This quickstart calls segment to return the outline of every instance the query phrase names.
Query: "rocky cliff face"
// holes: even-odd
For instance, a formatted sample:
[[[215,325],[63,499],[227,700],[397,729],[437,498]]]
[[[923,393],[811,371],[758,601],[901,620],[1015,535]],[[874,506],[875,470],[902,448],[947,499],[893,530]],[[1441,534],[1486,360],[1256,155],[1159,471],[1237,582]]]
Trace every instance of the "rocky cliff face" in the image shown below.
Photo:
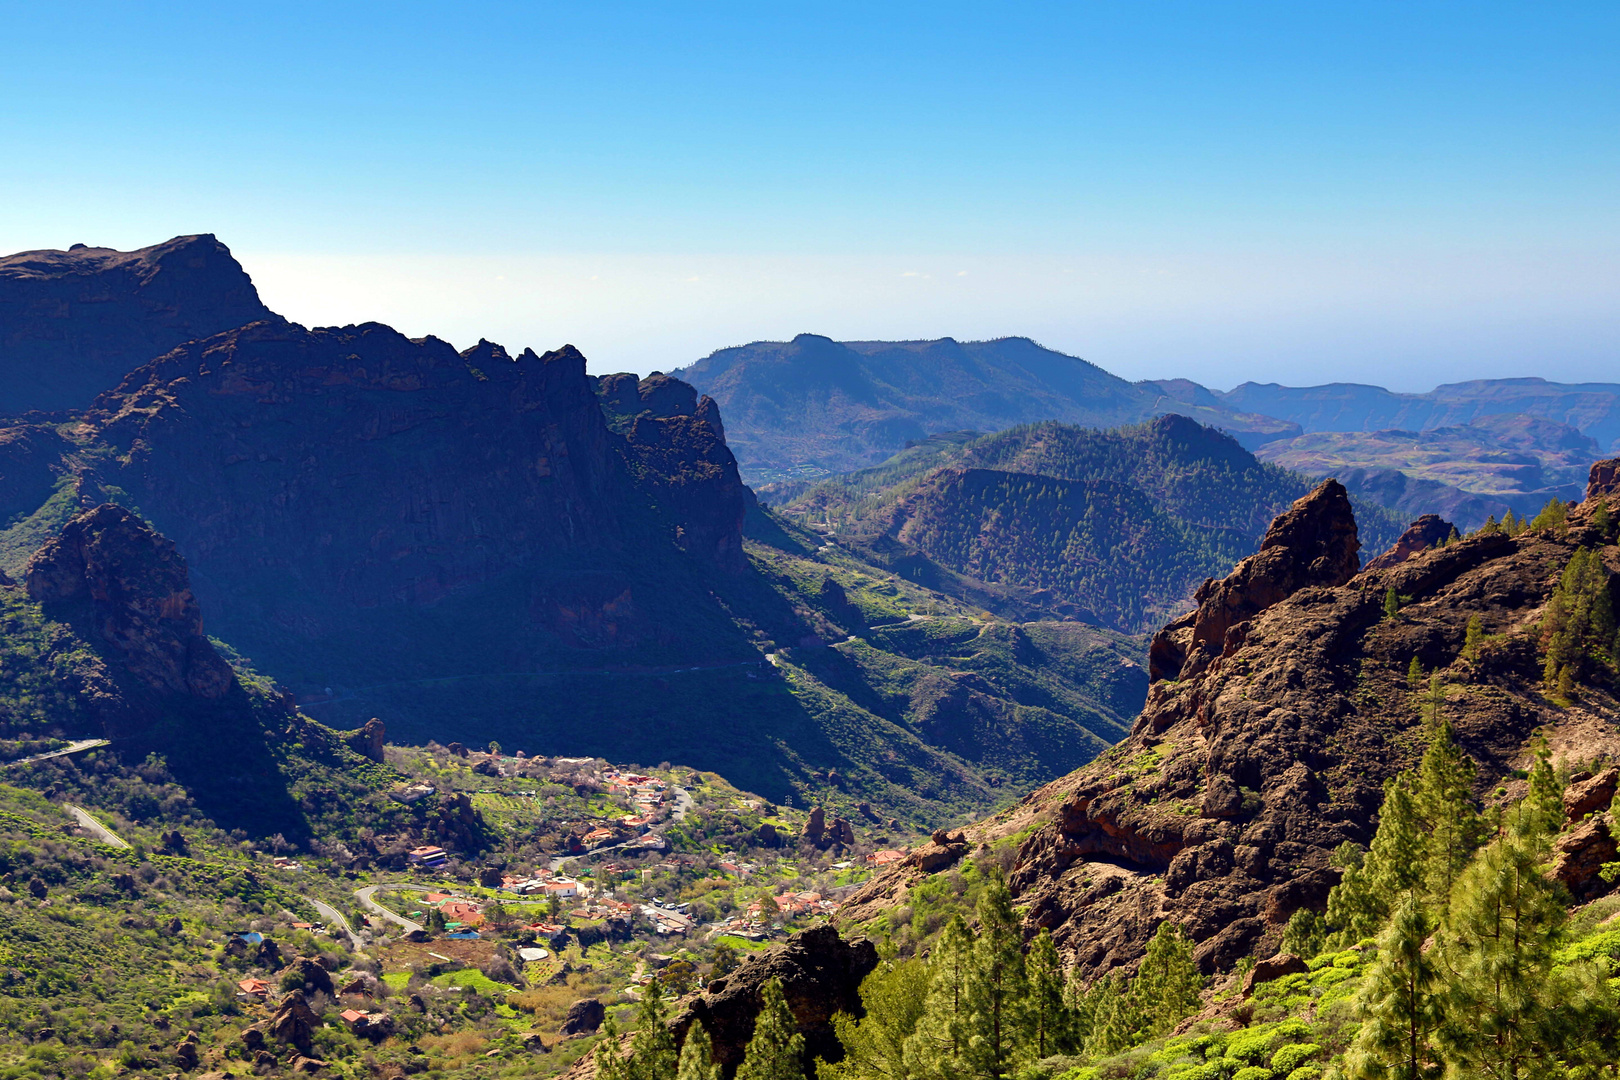
[[[72,249],[32,251],[0,258],[0,415],[83,408],[132,369],[182,343],[269,317],[250,279],[225,246],[210,235],[178,237],[162,244],[130,252],[76,245]]]
[[[1160,921],[1170,918],[1189,932],[1205,970],[1228,969],[1245,955],[1270,955],[1290,914],[1304,906],[1320,910],[1339,875],[1329,856],[1344,841],[1366,844],[1374,831],[1383,779],[1414,764],[1422,751],[1417,695],[1405,676],[1412,657],[1445,680],[1447,713],[1480,770],[1480,795],[1492,799],[1523,793],[1511,772],[1525,765],[1533,732],[1548,731],[1555,755],[1573,763],[1620,751],[1614,720],[1620,710],[1607,684],[1585,688],[1565,707],[1542,696],[1540,615],[1572,553],[1581,545],[1599,548],[1612,574],[1620,570],[1620,550],[1591,523],[1600,500],[1620,513],[1611,470],[1598,467],[1586,502],[1571,511],[1568,527],[1518,535],[1479,535],[1415,553],[1395,565],[1356,573],[1356,532],[1336,485],[1324,484],[1278,520],[1261,551],[1224,580],[1201,589],[1199,608],[1155,639],[1155,681],[1130,737],[1091,764],[1031,795],[1016,807],[967,831],[972,843],[1007,843],[1022,835],[1011,877],[1030,928],[1050,927],[1062,949],[1088,974],[1134,963]],[[923,872],[914,861],[866,886],[843,915],[857,922],[898,901]],[[1487,638],[1474,655],[1463,655],[1467,623],[1477,615]],[[1381,604],[1388,588],[1407,598],[1397,618],[1386,618]]]
[[[59,536],[47,542],[30,561],[25,578],[28,596],[51,610],[76,603],[88,604],[96,637],[110,648],[130,673],[152,689],[210,699],[221,698],[232,686],[235,676],[203,633],[200,609],[190,589],[186,565],[171,543],[122,507],[103,505],[72,519]]]
[[[272,667],[299,676],[292,654],[317,641],[344,654],[367,648],[367,636],[400,633],[381,613],[404,610],[425,624],[465,619],[481,596],[498,593],[478,616],[507,670],[540,667],[539,656],[583,649],[627,649],[661,642],[702,660],[704,645],[665,620],[647,579],[677,573],[670,561],[682,547],[704,567],[734,571],[740,564],[743,491],[728,451],[704,416],[638,419],[628,445],[608,429],[577,349],[513,356],[486,342],[462,354],[432,337],[415,342],[381,325],[312,330],[268,320],[182,347],[131,374],[90,413],[91,439],[116,451],[118,461],[84,480],[124,490],[188,554],[202,594],[230,637]]]

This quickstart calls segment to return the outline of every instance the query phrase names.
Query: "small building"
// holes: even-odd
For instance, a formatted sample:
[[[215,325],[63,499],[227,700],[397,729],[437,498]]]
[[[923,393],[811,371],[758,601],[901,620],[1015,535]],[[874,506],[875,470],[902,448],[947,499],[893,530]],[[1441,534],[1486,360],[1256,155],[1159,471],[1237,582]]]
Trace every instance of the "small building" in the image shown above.
[[[250,1001],[256,1001],[261,1002],[266,1000],[272,988],[270,983],[262,979],[249,977],[238,981],[238,996]]]
[[[582,889],[578,881],[562,879],[545,883],[545,892],[548,897],[556,897],[561,900],[570,899],[581,895]]]
[[[446,852],[441,847],[433,846],[421,846],[411,850],[408,854],[407,859],[410,864],[438,868],[444,865],[448,857]]]
[[[890,849],[875,852],[866,856],[866,863],[875,866],[883,866],[902,861],[905,857],[904,853],[897,850]]]

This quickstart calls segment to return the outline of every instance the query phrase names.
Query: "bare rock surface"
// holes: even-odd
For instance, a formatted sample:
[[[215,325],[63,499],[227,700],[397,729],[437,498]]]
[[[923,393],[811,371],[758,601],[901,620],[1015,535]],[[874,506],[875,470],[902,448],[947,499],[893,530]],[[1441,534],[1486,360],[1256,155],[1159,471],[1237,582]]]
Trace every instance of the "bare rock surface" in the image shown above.
[[[1272,956],[1289,917],[1302,907],[1320,911],[1341,874],[1329,861],[1340,843],[1368,844],[1375,830],[1383,780],[1418,763],[1424,745],[1417,690],[1406,682],[1411,660],[1442,676],[1445,712],[1479,771],[1478,796],[1486,801],[1522,796],[1533,736],[1545,732],[1556,760],[1620,759],[1620,706],[1601,679],[1565,707],[1543,696],[1540,618],[1563,569],[1579,546],[1598,547],[1620,592],[1620,551],[1592,526],[1596,499],[1571,509],[1567,527],[1513,535],[1481,534],[1416,552],[1393,566],[1355,572],[1357,540],[1343,491],[1329,481],[1278,519],[1259,554],[1199,591],[1199,609],[1174,622],[1155,640],[1155,680],[1131,735],[1090,764],[965,831],[966,845],[1017,843],[1010,879],[1029,934],[1045,927],[1084,977],[1136,964],[1160,922],[1171,919],[1187,932],[1204,971],[1230,971],[1242,958]],[[1615,848],[1595,816],[1559,839],[1559,876],[1580,897],[1608,890],[1595,871]],[[855,892],[840,913],[841,925],[858,927],[899,903],[926,873],[913,854]],[[1569,809],[1582,815],[1607,806],[1615,779],[1604,773],[1571,789]],[[1487,637],[1477,651],[1464,655],[1468,623],[1477,616]],[[1396,618],[1385,617],[1382,599],[1389,588],[1407,598]],[[1620,513],[1619,493],[1602,495],[1611,519]]]
[[[95,634],[112,648],[133,674],[152,688],[210,699],[222,697],[234,683],[234,674],[204,635],[200,608],[191,591],[186,563],[173,544],[120,505],[104,504],[73,519],[34,555],[25,573],[29,598],[48,604],[84,603],[90,607]]]
[[[1424,514],[1413,522],[1390,549],[1367,563],[1366,569],[1384,569],[1398,565],[1419,552],[1438,545],[1449,539],[1455,529],[1452,523],[1435,514]]]

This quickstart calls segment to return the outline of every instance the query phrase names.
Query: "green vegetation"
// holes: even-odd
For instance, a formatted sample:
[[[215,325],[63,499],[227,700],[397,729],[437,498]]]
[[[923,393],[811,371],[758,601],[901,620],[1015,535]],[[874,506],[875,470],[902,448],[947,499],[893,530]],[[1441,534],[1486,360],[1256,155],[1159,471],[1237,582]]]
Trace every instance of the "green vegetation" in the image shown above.
[[[1236,561],[1253,552],[1271,519],[1310,487],[1300,476],[1260,462],[1229,438],[1179,417],[1164,417],[1146,424],[1103,432],[1043,422],[964,442],[948,440],[907,452],[876,468],[825,481],[801,494],[784,508],[787,515],[829,530],[871,560],[940,590],[1001,610],[1060,610],[1136,632],[1151,630],[1184,608],[1194,586],[1209,576],[1222,576]],[[1378,551],[1396,532],[1384,515],[1359,509],[1365,547]]]
[[[1599,553],[1584,547],[1576,550],[1565,567],[1541,622],[1541,642],[1545,657],[1544,680],[1549,690],[1566,699],[1571,697],[1574,682],[1589,681],[1599,673],[1612,673],[1620,650],[1607,570]]]

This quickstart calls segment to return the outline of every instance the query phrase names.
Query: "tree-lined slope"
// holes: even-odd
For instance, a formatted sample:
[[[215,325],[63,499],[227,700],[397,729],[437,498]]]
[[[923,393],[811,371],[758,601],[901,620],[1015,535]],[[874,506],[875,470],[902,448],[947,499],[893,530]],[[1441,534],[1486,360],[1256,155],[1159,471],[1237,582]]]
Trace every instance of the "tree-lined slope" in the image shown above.
[[[1045,610],[1140,633],[1179,608],[1206,577],[1221,575],[1252,549],[1272,517],[1307,488],[1300,476],[1259,462],[1230,437],[1171,414],[1134,427],[1102,432],[1047,422],[959,443],[949,439],[909,451],[884,466],[819,484],[783,507],[787,514],[820,525],[869,557],[936,587],[954,590],[983,604]],[[1380,542],[1392,530],[1386,517],[1372,513]]]

